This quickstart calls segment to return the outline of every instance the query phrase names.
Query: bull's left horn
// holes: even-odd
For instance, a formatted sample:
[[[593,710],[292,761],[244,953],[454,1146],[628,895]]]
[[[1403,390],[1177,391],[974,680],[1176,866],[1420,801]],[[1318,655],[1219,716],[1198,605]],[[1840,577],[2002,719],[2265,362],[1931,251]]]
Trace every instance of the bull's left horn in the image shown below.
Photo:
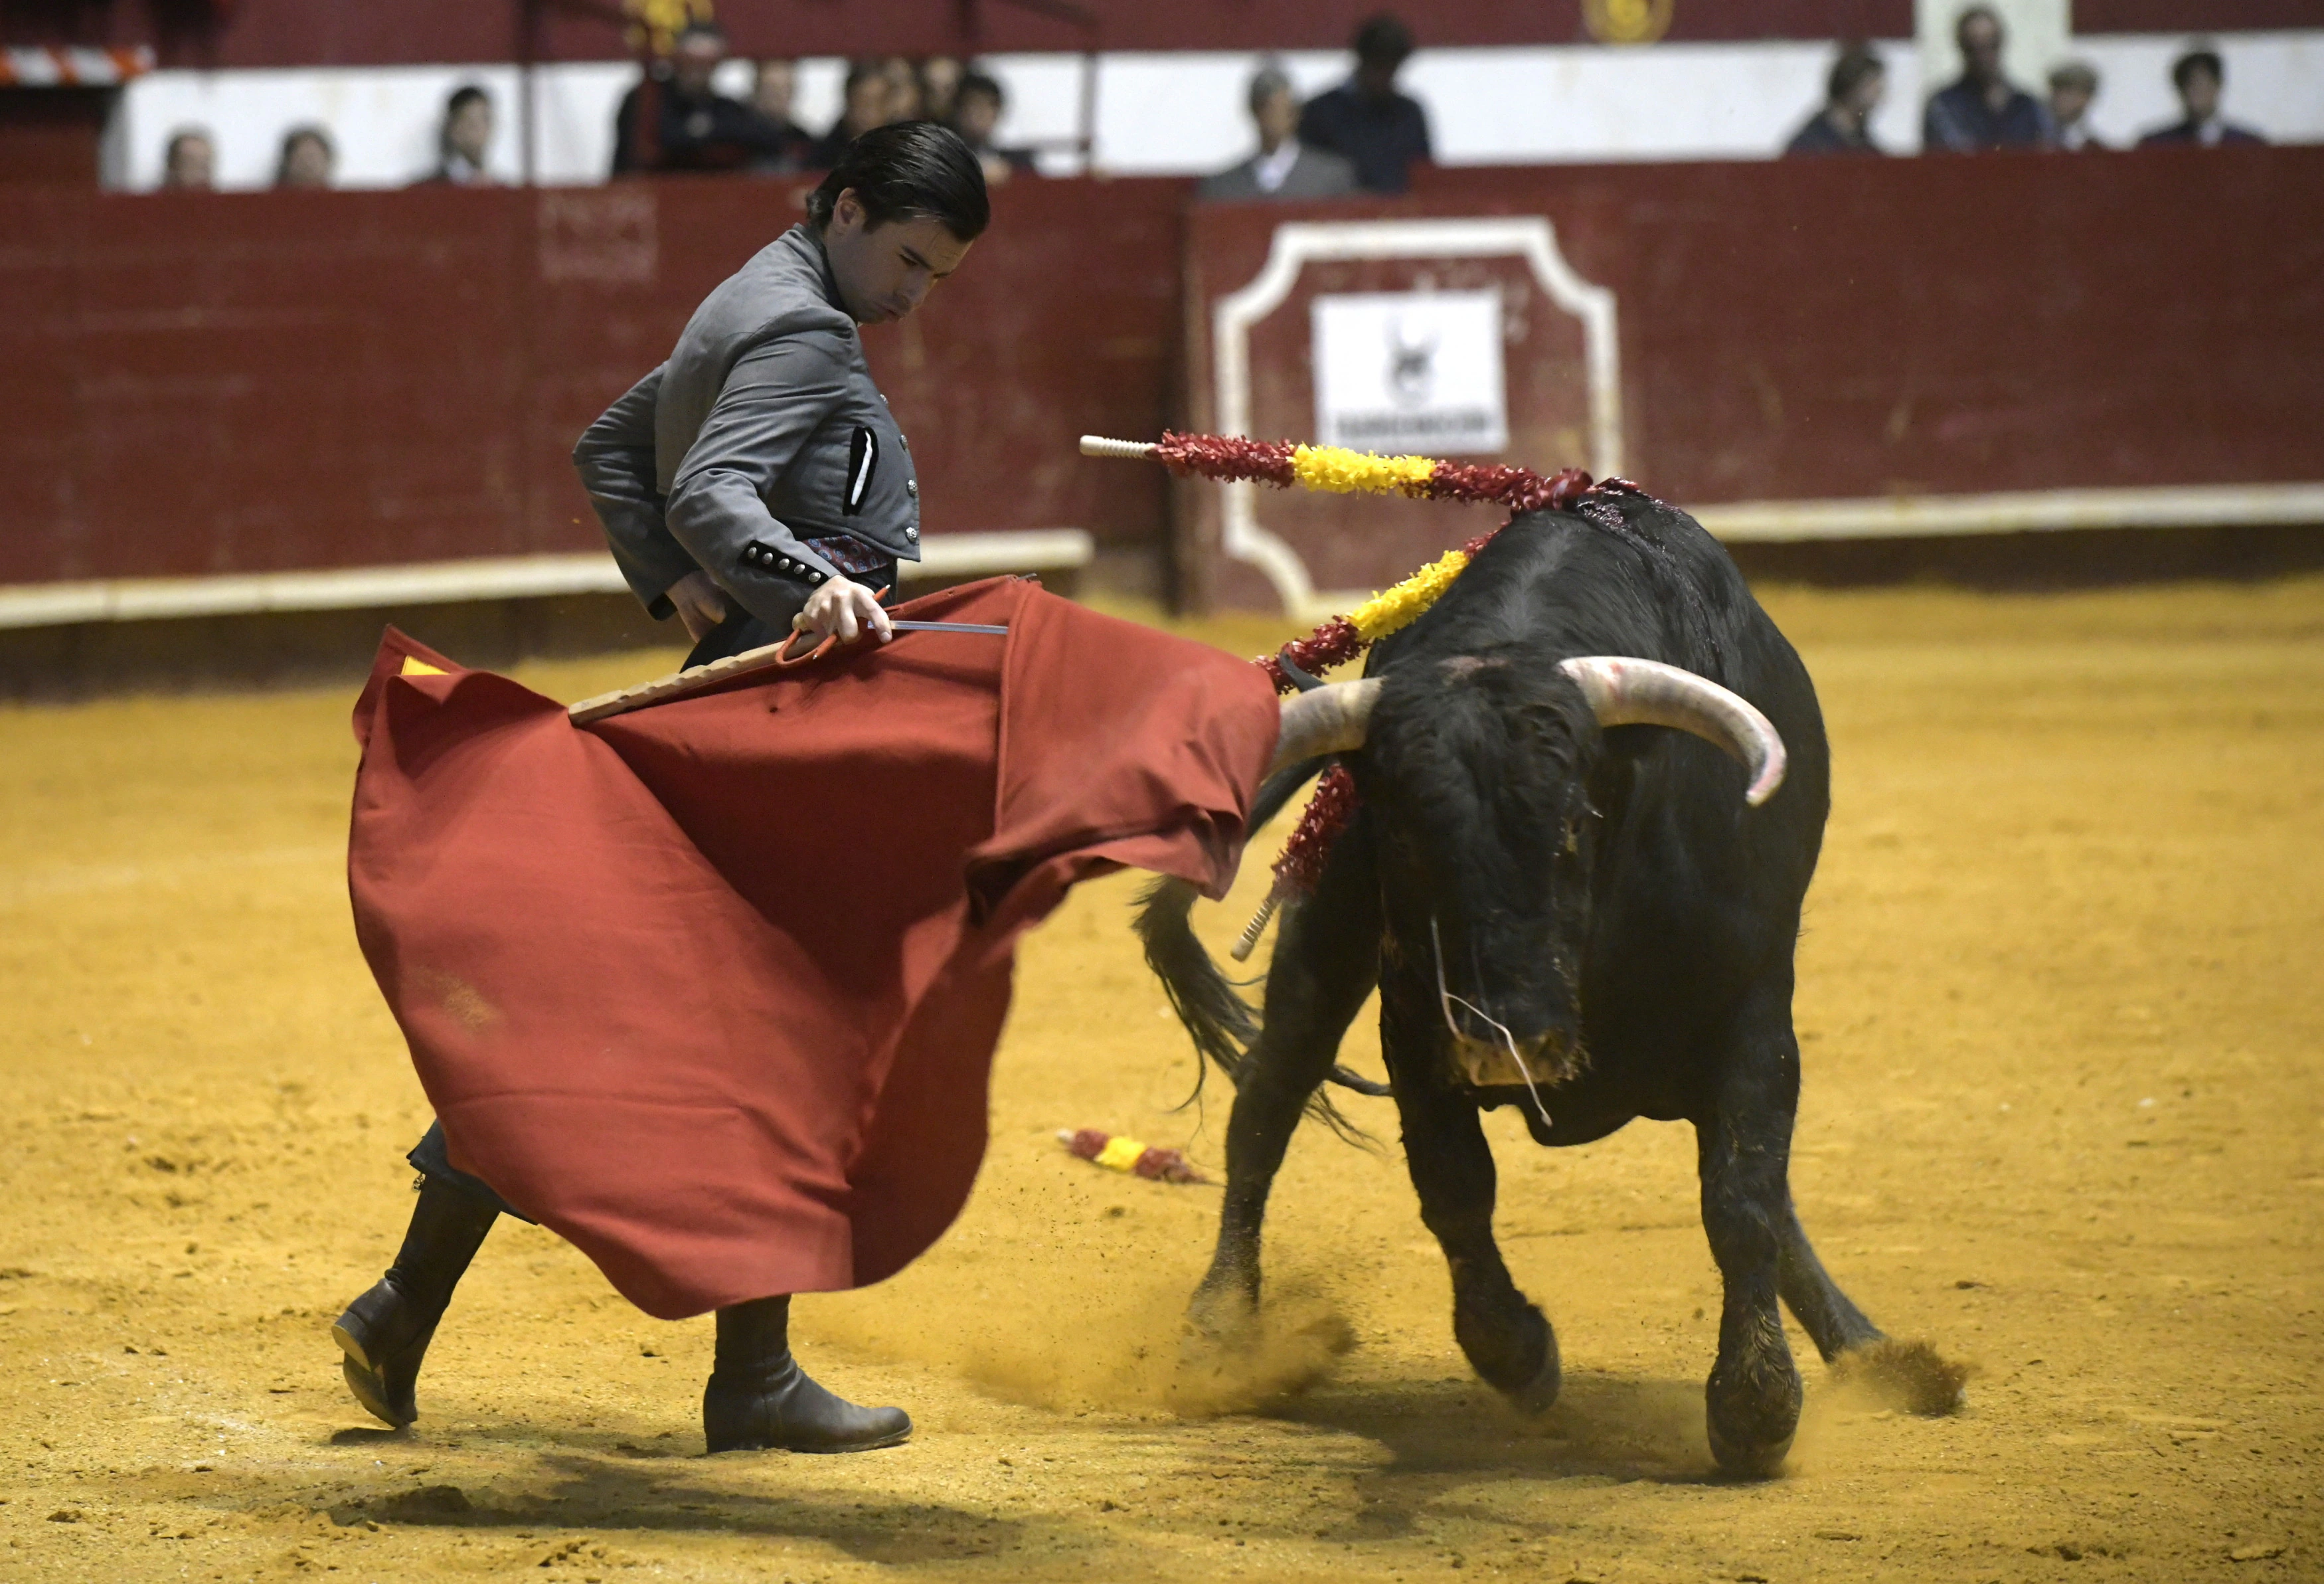
[[[1293,764],[1325,754],[1354,751],[1364,745],[1369,720],[1382,685],[1379,679],[1369,678],[1348,682],[1328,684],[1294,696],[1282,702],[1278,741],[1268,775]]]
[[[1581,689],[1602,727],[1647,723],[1683,730],[1712,743],[1743,764],[1752,775],[1746,801],[1759,806],[1779,788],[1786,773],[1787,755],[1779,733],[1764,714],[1739,695],[1695,673],[1656,661],[1624,656],[1582,656],[1562,661],[1558,668]]]

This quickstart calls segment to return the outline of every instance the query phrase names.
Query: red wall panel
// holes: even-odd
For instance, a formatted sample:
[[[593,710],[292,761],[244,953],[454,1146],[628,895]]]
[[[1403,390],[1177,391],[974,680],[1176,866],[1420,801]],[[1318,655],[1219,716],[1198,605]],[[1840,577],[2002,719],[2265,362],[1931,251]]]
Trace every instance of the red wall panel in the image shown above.
[[[615,395],[660,361],[699,299],[798,216],[797,190],[786,183],[706,179],[534,193],[511,190],[101,197],[20,189],[0,251],[0,463],[17,487],[0,507],[0,583],[344,566],[594,548],[602,543],[567,460],[575,438]],[[1082,428],[1159,429],[1175,363],[1181,181],[1021,184],[995,191],[996,229],[918,320],[867,334],[870,356],[928,473],[930,532],[1081,525],[1106,542],[1159,542],[1166,501],[1159,478],[1128,477],[1074,454]]]
[[[2109,486],[2311,481],[2324,472],[2324,148],[2260,149],[2059,156],[1435,171],[1396,204],[1226,208],[1199,213],[1190,234],[1189,325],[1199,344],[1212,302],[1255,276],[1282,218],[1546,214],[1570,264],[1617,295],[1629,476],[1679,504]],[[1343,543],[1333,535],[1373,533],[1354,503],[1333,521],[1283,511],[1261,519],[1314,537],[1308,558],[1320,572],[1360,562],[1379,578],[1476,530],[1467,514],[1413,506],[1392,545]],[[1215,496],[1190,490],[1180,570],[1197,596],[1212,569],[1225,574],[1224,598],[1256,603],[1264,588],[1244,570],[1214,568]],[[1207,366],[1194,375],[1194,417],[1208,413]],[[1546,466],[1572,459],[1525,456],[1509,459]]]
[[[872,359],[925,469],[931,533],[1079,525],[1111,547],[1162,547],[1170,503],[1160,471],[1078,458],[1079,432],[1149,436],[1186,412],[1182,328],[1257,269],[1276,221],[1291,214],[1546,213],[1576,269],[1618,293],[1630,471],[1678,502],[2316,478],[2324,414],[2324,148],[2264,148],[2099,155],[1434,171],[1410,199],[1318,208],[1214,208],[1194,222],[1194,300],[1183,289],[1186,185],[1168,181],[1021,182],[996,190],[994,227],[918,319],[867,335]],[[798,212],[791,184],[708,178],[582,190],[101,196],[22,187],[10,193],[0,257],[0,582],[367,564],[596,547],[599,540],[566,457],[581,428],[664,355],[698,299]]]

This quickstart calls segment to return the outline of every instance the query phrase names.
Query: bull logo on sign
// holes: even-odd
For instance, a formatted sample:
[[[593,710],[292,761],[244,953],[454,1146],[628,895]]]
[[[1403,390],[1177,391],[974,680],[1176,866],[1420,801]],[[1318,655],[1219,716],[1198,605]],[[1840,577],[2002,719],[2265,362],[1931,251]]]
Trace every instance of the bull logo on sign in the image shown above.
[[[1408,337],[1403,321],[1392,321],[1389,332],[1388,387],[1397,401],[1405,405],[1418,406],[1428,403],[1435,377],[1434,361],[1439,340],[1434,332]]]

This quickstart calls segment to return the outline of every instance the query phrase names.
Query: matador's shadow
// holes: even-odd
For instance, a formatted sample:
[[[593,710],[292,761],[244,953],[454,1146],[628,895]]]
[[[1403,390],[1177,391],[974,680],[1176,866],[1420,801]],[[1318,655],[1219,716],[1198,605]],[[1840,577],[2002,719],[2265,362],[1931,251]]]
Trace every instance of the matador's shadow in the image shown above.
[[[619,1442],[611,1457],[553,1452],[540,1455],[532,1471],[551,1476],[546,1489],[471,1496],[456,1485],[434,1485],[335,1503],[324,1509],[336,1524],[470,1530],[601,1531],[614,1530],[714,1533],[825,1542],[862,1561],[892,1565],[968,1559],[1004,1552],[1019,1542],[1023,1524],[934,1503],[886,1500],[844,1488],[818,1494],[758,1489],[744,1495],[693,1480],[701,1461]]]

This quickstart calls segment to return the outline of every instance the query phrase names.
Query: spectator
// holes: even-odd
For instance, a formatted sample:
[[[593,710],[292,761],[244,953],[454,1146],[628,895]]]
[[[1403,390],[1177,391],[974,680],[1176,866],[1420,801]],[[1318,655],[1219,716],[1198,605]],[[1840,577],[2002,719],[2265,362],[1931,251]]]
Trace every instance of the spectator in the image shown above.
[[[285,134],[281,148],[273,183],[276,188],[324,189],[331,185],[336,159],[334,147],[327,133],[319,126],[309,125],[295,127]]]
[[[2005,30],[1997,14],[1988,6],[1976,4],[1960,13],[1955,33],[1963,61],[1963,76],[1930,97],[1923,116],[1923,144],[1925,152],[1970,153],[1998,149],[2047,147],[2053,140],[2047,110],[2029,94],[2009,82],[2003,69]]]
[[[1357,67],[1351,81],[1317,97],[1305,107],[1296,134],[1309,147],[1338,154],[1351,163],[1360,186],[1377,192],[1401,193],[1408,187],[1410,164],[1434,159],[1426,113],[1417,102],[1396,90],[1397,75],[1415,47],[1412,32],[1399,19],[1383,12],[1362,23],[1352,41]]]
[[[918,70],[909,60],[901,56],[890,56],[883,60],[881,69],[888,84],[888,97],[882,125],[927,118],[925,90]]]
[[[456,88],[448,97],[439,134],[439,156],[438,164],[422,184],[489,185],[493,181],[485,164],[494,129],[494,108],[487,91],[472,83]]]
[[[2104,151],[2107,146],[2089,130],[2087,115],[2098,89],[2098,79],[2094,68],[2081,61],[2068,61],[2052,69],[2049,78],[2049,109],[2053,127],[2054,147],[2066,152]]]
[[[1036,166],[1028,150],[997,148],[992,140],[1006,106],[1005,92],[998,80],[982,71],[964,72],[956,92],[953,126],[980,161],[987,185],[1002,183],[1017,173],[1033,174]]]
[[[951,124],[954,115],[959,85],[966,71],[960,58],[948,55],[936,55],[926,59],[918,65],[924,113],[928,119]]]
[[[753,170],[779,174],[796,172],[809,166],[816,140],[792,118],[796,82],[796,63],[787,59],[769,58],[756,62],[752,107],[771,132],[775,147],[752,162]]]
[[[847,146],[863,133],[888,123],[889,81],[881,60],[862,58],[852,62],[845,79],[842,113],[812,151],[809,163],[816,170],[835,169]]]
[[[208,130],[189,126],[173,133],[166,145],[161,186],[168,190],[209,190],[215,188],[215,144]]]
[[[726,35],[713,23],[693,22],[678,32],[669,59],[650,66],[644,79],[624,97],[617,112],[613,174],[730,171],[779,153],[779,134],[751,106],[716,93],[712,79],[726,56]]]
[[[1785,147],[1786,155],[1879,154],[1884,152],[1870,139],[1868,121],[1885,96],[1886,73],[1884,61],[1868,44],[1858,43],[1844,48],[1829,72],[1826,104],[1805,123]]]
[[[1333,198],[1356,190],[1355,169],[1341,156],[1305,146],[1296,134],[1301,110],[1290,81],[1278,67],[1269,62],[1254,74],[1248,90],[1248,107],[1258,130],[1259,153],[1237,165],[1206,178],[1198,188],[1198,197],[1208,201],[1245,201],[1270,198],[1286,199]]]
[[[2139,147],[2179,145],[2216,146],[2222,144],[2262,144],[2267,141],[2255,131],[2225,121],[2218,113],[2224,81],[2224,62],[2215,49],[2200,44],[2181,56],[2172,67],[2172,79],[2182,106],[2183,118],[2177,124],[2148,133],[2139,140]]]

